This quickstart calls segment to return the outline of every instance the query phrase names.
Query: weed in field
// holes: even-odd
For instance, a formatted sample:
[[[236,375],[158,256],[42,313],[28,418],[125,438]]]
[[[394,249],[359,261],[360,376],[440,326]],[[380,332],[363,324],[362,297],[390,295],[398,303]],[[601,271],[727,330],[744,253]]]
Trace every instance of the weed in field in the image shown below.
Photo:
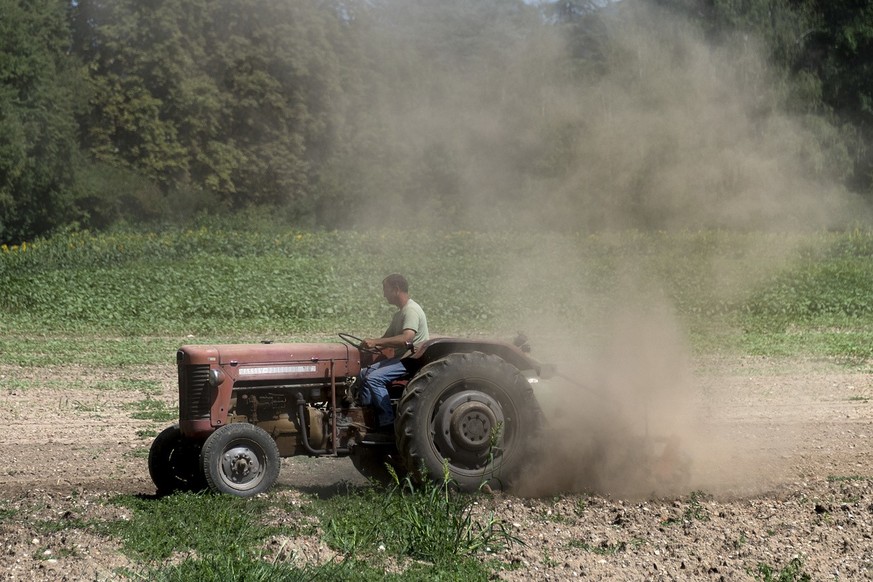
[[[554,509],[560,499],[559,497],[552,500],[551,506],[544,507],[540,512],[540,518],[545,522],[561,524],[559,523],[566,523],[571,520],[560,512]]]
[[[73,557],[77,556],[76,549],[64,547],[53,550],[47,547],[41,547],[34,552],[33,557],[39,561],[46,561],[55,560],[68,557]]]
[[[493,514],[480,520],[475,517],[475,512],[479,507],[475,496],[456,493],[447,474],[441,483],[426,481],[417,485],[409,478],[401,480],[394,473],[394,482],[385,493],[372,488],[346,497],[319,502],[314,507],[324,525],[327,542],[346,555],[364,553],[374,555],[384,552],[393,555],[427,561],[442,567],[459,561],[463,562],[479,554],[489,554],[508,544],[520,543]]]
[[[6,392],[11,394],[23,392],[30,389],[35,386],[39,386],[40,382],[36,380],[9,378],[3,378],[0,386]]]
[[[756,574],[756,579],[762,582],[812,582],[812,577],[803,571],[802,560],[798,557],[793,557],[789,563],[782,568],[778,570],[768,564],[758,563]]]
[[[624,542],[620,542],[613,544],[604,541],[597,545],[593,545],[580,540],[571,540],[567,543],[567,547],[585,551],[600,555],[613,555],[626,550],[628,545]]]
[[[681,524],[686,526],[695,521],[709,521],[710,517],[706,508],[702,505],[701,501],[707,499],[707,494],[701,491],[694,491],[690,494],[688,502],[682,513],[681,517],[677,518],[673,517],[669,518],[663,522],[664,525]]]
[[[135,431],[136,437],[142,439],[152,440],[158,435],[160,431],[155,429],[139,429]]]
[[[831,483],[847,482],[858,481],[865,481],[872,478],[867,476],[855,475],[838,476],[836,475],[828,475],[826,480]]]
[[[426,479],[419,485],[415,485],[408,476],[401,483],[394,474],[395,483],[388,493],[385,516],[399,527],[392,532],[401,533],[397,540],[404,547],[404,552],[411,557],[436,562],[451,556],[470,556],[483,552],[492,552],[508,544],[521,542],[509,533],[503,522],[490,513],[483,522],[475,520],[473,513],[477,503],[473,497],[452,493],[453,486],[446,465],[441,484]]]
[[[586,512],[589,505],[588,496],[580,496],[575,499],[573,510],[576,517],[582,517]]]
[[[149,396],[145,399],[124,406],[125,410],[132,410],[131,417],[135,419],[148,420],[164,423],[172,421],[178,417],[178,409],[174,406],[170,406],[163,402]]]
[[[143,459],[147,459],[149,455],[149,447],[139,447],[123,453],[123,456],[128,458]]]
[[[93,415],[102,412],[107,404],[107,402],[99,399],[95,399],[89,401],[75,400],[69,403],[70,408],[75,411],[81,413],[89,413]]]
[[[65,515],[56,520],[44,520],[34,523],[34,529],[41,533],[52,533],[74,529],[86,529],[92,527],[93,523],[71,515]]]

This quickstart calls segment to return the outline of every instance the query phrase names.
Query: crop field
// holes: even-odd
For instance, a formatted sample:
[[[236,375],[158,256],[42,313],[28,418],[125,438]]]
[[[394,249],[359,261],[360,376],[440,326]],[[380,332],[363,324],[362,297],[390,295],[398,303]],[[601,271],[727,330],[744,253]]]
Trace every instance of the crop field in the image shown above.
[[[2,579],[297,580],[565,579],[766,580],[854,579],[873,576],[873,416],[868,403],[873,396],[873,231],[780,234],[718,231],[584,234],[523,232],[317,232],[258,228],[231,230],[210,224],[187,230],[72,232],[0,249],[0,395],[8,423],[0,439],[0,542]],[[431,334],[511,338],[520,330],[529,336],[534,356],[585,382],[597,381],[633,400],[645,393],[654,415],[645,430],[686,423],[696,474],[685,489],[642,491],[622,487],[622,477],[603,466],[598,480],[582,454],[596,424],[585,420],[597,407],[577,393],[569,404],[562,387],[546,388],[543,407],[562,436],[531,469],[532,484],[526,491],[456,496],[445,483],[413,488],[372,486],[341,459],[286,459],[276,489],[251,501],[188,493],[156,499],[145,463],[151,439],[177,416],[174,353],[184,343],[333,341],[338,331],[363,336],[381,335],[393,309],[381,296],[381,278],[394,271],[407,275],[412,296],[426,308]]]

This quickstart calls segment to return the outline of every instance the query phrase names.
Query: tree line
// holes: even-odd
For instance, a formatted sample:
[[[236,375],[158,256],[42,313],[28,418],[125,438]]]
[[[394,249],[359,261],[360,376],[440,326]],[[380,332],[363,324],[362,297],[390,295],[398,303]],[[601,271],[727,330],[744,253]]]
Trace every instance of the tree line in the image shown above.
[[[623,225],[663,227],[670,224],[670,203],[638,199],[651,183],[676,181],[662,170],[682,163],[675,151],[684,134],[666,134],[657,146],[641,147],[629,132],[608,157],[634,160],[605,172],[600,145],[622,132],[611,118],[655,107],[657,74],[646,54],[664,42],[678,61],[690,59],[696,44],[675,42],[676,27],[654,32],[653,45],[629,44],[644,29],[635,10],[655,10],[713,50],[730,46],[731,61],[745,58],[741,47],[753,46],[764,64],[739,69],[758,100],[741,114],[775,126],[776,115],[790,115],[798,128],[799,173],[868,196],[873,192],[873,3],[855,0],[656,0],[527,2],[510,0],[80,0],[0,0],[0,242],[17,242],[64,229],[103,229],[119,223],[183,223],[208,216],[228,220],[247,212],[298,226],[329,228],[375,224],[413,228],[425,224],[469,229],[486,223],[518,224],[518,216],[532,216],[529,226],[582,229],[599,227],[620,206]],[[731,176],[745,172],[736,160],[693,185],[731,197],[754,181]],[[543,206],[574,210],[544,213]],[[705,93],[711,102],[724,87]]]

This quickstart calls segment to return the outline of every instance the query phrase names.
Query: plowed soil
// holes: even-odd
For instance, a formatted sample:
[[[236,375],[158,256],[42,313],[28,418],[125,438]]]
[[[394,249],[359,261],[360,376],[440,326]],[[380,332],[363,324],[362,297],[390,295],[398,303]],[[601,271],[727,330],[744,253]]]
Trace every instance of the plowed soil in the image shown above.
[[[496,557],[508,564],[498,577],[510,580],[747,580],[762,579],[766,571],[787,575],[792,567],[816,580],[852,580],[873,578],[873,375],[829,363],[746,358],[697,363],[680,394],[655,394],[642,410],[645,420],[618,413],[614,423],[595,398],[567,385],[544,395],[543,409],[550,422],[539,457],[518,492],[494,494],[481,502],[483,511],[494,511],[523,543],[501,550]],[[130,418],[143,394],[107,391],[97,379],[116,372],[72,367],[32,369],[0,366],[0,400],[7,416],[0,437],[0,580],[99,580],[117,578],[116,568],[131,565],[116,542],[81,528],[49,528],[44,525],[69,520],[124,519],[126,510],[106,501],[121,493],[149,495],[155,493],[145,464],[150,437],[163,424]],[[285,458],[279,482],[272,494],[305,500],[312,494],[341,494],[347,487],[367,484],[346,459]],[[688,472],[661,481],[639,470],[643,452],[658,455],[658,436],[677,435]],[[124,375],[160,381],[163,392],[155,397],[172,406],[177,400],[174,370],[124,369]],[[328,560],[332,551],[315,539],[288,540],[287,560]],[[75,389],[59,389],[57,380],[63,378]]]

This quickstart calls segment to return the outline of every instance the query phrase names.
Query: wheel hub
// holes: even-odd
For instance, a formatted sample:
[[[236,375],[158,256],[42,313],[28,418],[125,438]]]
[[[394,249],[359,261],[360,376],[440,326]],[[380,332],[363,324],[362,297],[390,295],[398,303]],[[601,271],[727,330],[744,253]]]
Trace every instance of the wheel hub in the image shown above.
[[[501,436],[497,431],[505,423],[502,408],[497,400],[487,393],[477,390],[465,390],[450,395],[438,404],[433,417],[434,444],[444,458],[449,459],[453,466],[471,469],[477,469],[486,466],[493,445],[499,445]]]
[[[475,450],[489,447],[491,434],[497,423],[495,413],[485,404],[478,401],[468,401],[457,407],[451,414],[450,424],[452,440],[463,448]]]
[[[237,447],[227,450],[222,458],[222,466],[223,472],[229,481],[236,483],[245,483],[257,477],[261,469],[261,465],[256,455],[250,450],[244,447]]]

